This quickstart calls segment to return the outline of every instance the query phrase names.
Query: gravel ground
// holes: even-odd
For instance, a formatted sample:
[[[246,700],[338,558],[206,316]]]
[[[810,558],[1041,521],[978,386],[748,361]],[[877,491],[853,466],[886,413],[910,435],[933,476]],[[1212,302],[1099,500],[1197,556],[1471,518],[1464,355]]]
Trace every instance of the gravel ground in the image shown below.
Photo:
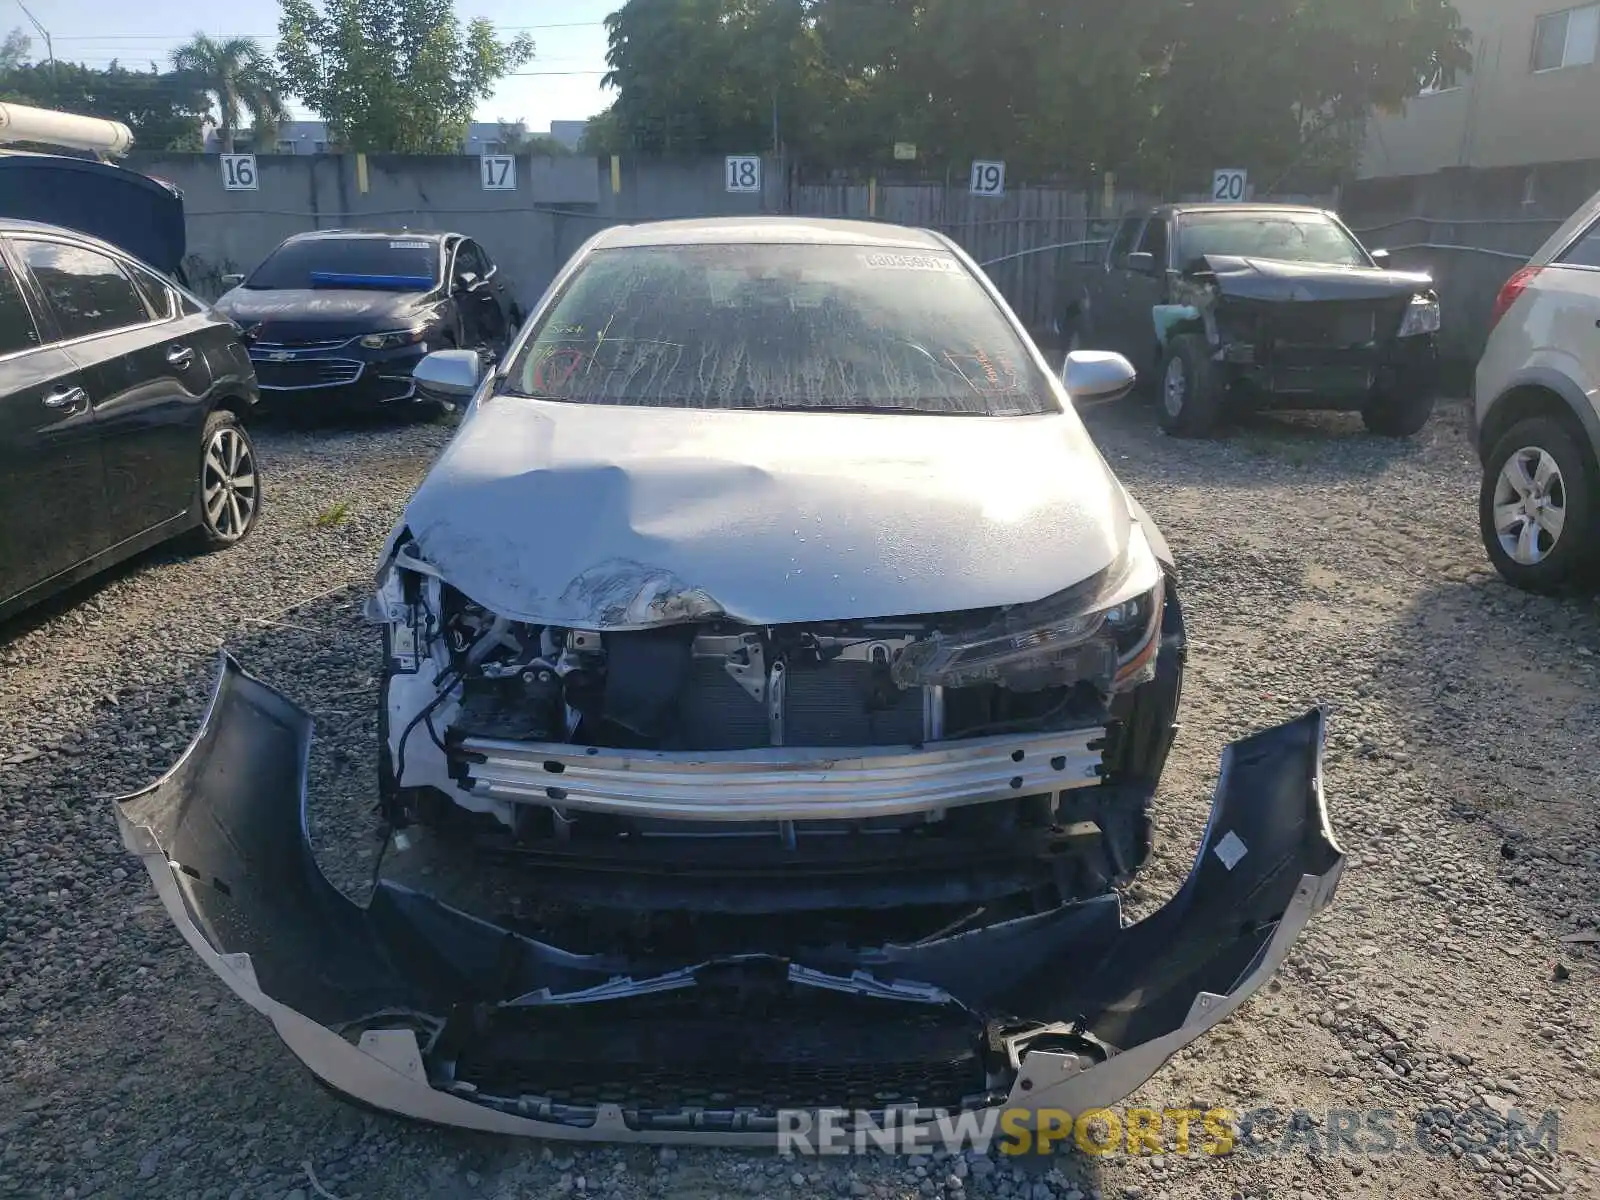
[[[1600,948],[1560,939],[1600,927],[1600,775],[1593,767],[1600,703],[1600,611],[1593,602],[1537,600],[1510,592],[1489,572],[1475,533],[1476,474],[1463,409],[1451,407],[1412,443],[1381,442],[1340,417],[1259,420],[1222,443],[1184,444],[1156,436],[1150,413],[1132,405],[1090,414],[1104,452],[1164,528],[1178,556],[1194,648],[1179,737],[1159,802],[1160,851],[1132,899],[1143,910],[1172,894],[1195,851],[1223,743],[1324,701],[1333,708],[1327,787],[1334,823],[1351,861],[1335,906],[1302,940],[1284,972],[1215,1035],[1175,1058],[1130,1104],[1274,1109],[1233,1154],[1101,1159],[1072,1155],[1020,1169],[988,1159],[778,1161],[773,1155],[568,1149],[425,1129],[357,1111],[316,1088],[269,1031],[180,945],[137,862],[121,850],[105,797],[145,785],[170,763],[194,730],[221,645],[318,714],[312,835],[331,875],[355,891],[371,868],[374,640],[358,609],[383,534],[449,431],[437,426],[259,434],[270,502],[257,536],[230,553],[199,559],[156,554],[0,630],[0,1125],[0,1195],[374,1200],[389,1197],[884,1197],[1407,1197],[1600,1193]],[[1507,1153],[1483,1143],[1510,1110],[1559,1112],[1559,1145]],[[1356,1154],[1336,1139],[1341,1110],[1392,1109],[1399,1152]],[[1357,1145],[1381,1140],[1365,1121]]]

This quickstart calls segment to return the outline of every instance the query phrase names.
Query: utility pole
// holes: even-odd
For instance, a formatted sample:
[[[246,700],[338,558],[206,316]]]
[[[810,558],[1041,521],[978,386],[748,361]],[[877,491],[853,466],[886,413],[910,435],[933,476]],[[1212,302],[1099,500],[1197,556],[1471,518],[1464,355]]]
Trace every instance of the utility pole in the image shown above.
[[[52,89],[54,94],[57,82],[56,65],[53,53],[53,46],[50,33],[38,20],[25,5],[18,0],[19,7],[45,43],[47,52],[47,60],[49,64]]]

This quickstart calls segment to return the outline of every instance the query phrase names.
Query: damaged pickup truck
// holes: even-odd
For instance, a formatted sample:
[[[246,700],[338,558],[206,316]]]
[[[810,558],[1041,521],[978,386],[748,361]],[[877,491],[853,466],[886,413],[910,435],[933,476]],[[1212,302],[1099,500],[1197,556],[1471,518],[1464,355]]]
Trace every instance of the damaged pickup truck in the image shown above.
[[[1152,803],[1175,732],[1187,644],[1174,564],[1161,534],[1099,456],[1072,404],[1125,394],[1133,369],[1116,355],[1077,354],[1057,378],[991,283],[950,240],[930,232],[851,222],[732,218],[608,229],[565,267],[503,361],[487,376],[471,353],[436,352],[416,372],[435,393],[470,400],[463,423],[390,535],[368,613],[383,628],[379,800],[386,827],[465,849],[518,881],[520,913],[491,920],[383,878],[360,906],[327,882],[305,839],[310,718],[227,657],[197,738],[166,778],[117,804],[120,826],[192,949],[333,1089],[382,1109],[435,1122],[550,1138],[771,1145],[783,1110],[854,1109],[907,1127],[964,1111],[1114,1104],[1258,989],[1334,891],[1343,861],[1323,806],[1321,709],[1227,747],[1200,853],[1178,894],[1139,922],[1125,920],[1118,892],[1152,853]]]
[[[1146,378],[1159,382],[1159,422],[1175,436],[1205,437],[1239,413],[1272,409],[1359,411],[1369,431],[1386,436],[1412,436],[1427,425],[1439,386],[1440,303],[1429,275],[1385,269],[1386,251],[1368,252],[1334,213],[1286,205],[1190,205],[1164,207],[1123,217],[1100,263],[1064,270],[1056,326],[1068,347],[1115,351],[1127,357]]]

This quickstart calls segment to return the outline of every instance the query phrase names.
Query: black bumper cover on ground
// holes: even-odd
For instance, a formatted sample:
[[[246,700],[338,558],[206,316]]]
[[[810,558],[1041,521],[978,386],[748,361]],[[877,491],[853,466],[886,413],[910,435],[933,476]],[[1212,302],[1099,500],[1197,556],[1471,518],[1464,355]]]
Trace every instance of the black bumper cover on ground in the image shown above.
[[[382,1109],[433,1122],[533,1136],[595,1140],[772,1145],[778,1108],[913,1106],[921,1110],[996,1107],[1085,1109],[1120,1102],[1176,1052],[1225,1017],[1272,974],[1309,918],[1331,900],[1344,859],[1328,825],[1321,789],[1322,711],[1229,746],[1200,853],[1180,892],[1145,920],[1125,925],[1115,895],[912,945],[822,949],[781,959],[758,952],[709,962],[658,961],[570,953],[500,928],[392,883],[381,883],[364,909],[327,882],[309,850],[304,811],[311,718],[225,656],[213,701],[193,745],[158,784],[116,803],[125,844],[143,858],[167,910],[193,949],[242,998],[267,1017],[293,1053],[335,1090]]]

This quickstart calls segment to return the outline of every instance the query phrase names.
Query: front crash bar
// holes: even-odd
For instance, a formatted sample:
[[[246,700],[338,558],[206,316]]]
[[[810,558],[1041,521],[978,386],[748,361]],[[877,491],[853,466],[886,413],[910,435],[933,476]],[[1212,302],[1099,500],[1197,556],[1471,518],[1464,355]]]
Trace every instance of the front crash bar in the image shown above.
[[[638,980],[640,966],[608,955],[578,955],[511,933],[394,884],[381,882],[364,908],[329,884],[313,859],[304,818],[311,717],[224,654],[213,696],[196,738],[169,772],[149,788],[115,802],[124,844],[142,858],[168,913],[191,948],[232,990],[267,1019],[295,1055],[333,1090],[382,1110],[421,1120],[483,1131],[579,1141],[773,1146],[775,1122],[765,1118],[716,1124],[643,1120],[625,1104],[598,1103],[579,1120],[530,1115],[526,1103],[480,1095],[436,1075],[428,1061],[447,1014],[472,1006],[537,1023],[540,1013],[571,1012],[680,985],[688,963]],[[1310,918],[1331,902],[1344,861],[1327,819],[1321,784],[1325,713],[1318,711],[1228,746],[1201,849],[1185,884],[1168,904],[1138,923],[1124,924],[1115,896],[914,945],[827,951],[787,966],[792,980],[827,991],[938,1004],[989,1018],[989,1029],[1026,1027],[1040,1036],[1012,1042],[1009,1094],[988,1093],[980,1106],[1075,1112],[1116,1104],[1145,1083],[1172,1055],[1227,1017],[1273,974]]]

